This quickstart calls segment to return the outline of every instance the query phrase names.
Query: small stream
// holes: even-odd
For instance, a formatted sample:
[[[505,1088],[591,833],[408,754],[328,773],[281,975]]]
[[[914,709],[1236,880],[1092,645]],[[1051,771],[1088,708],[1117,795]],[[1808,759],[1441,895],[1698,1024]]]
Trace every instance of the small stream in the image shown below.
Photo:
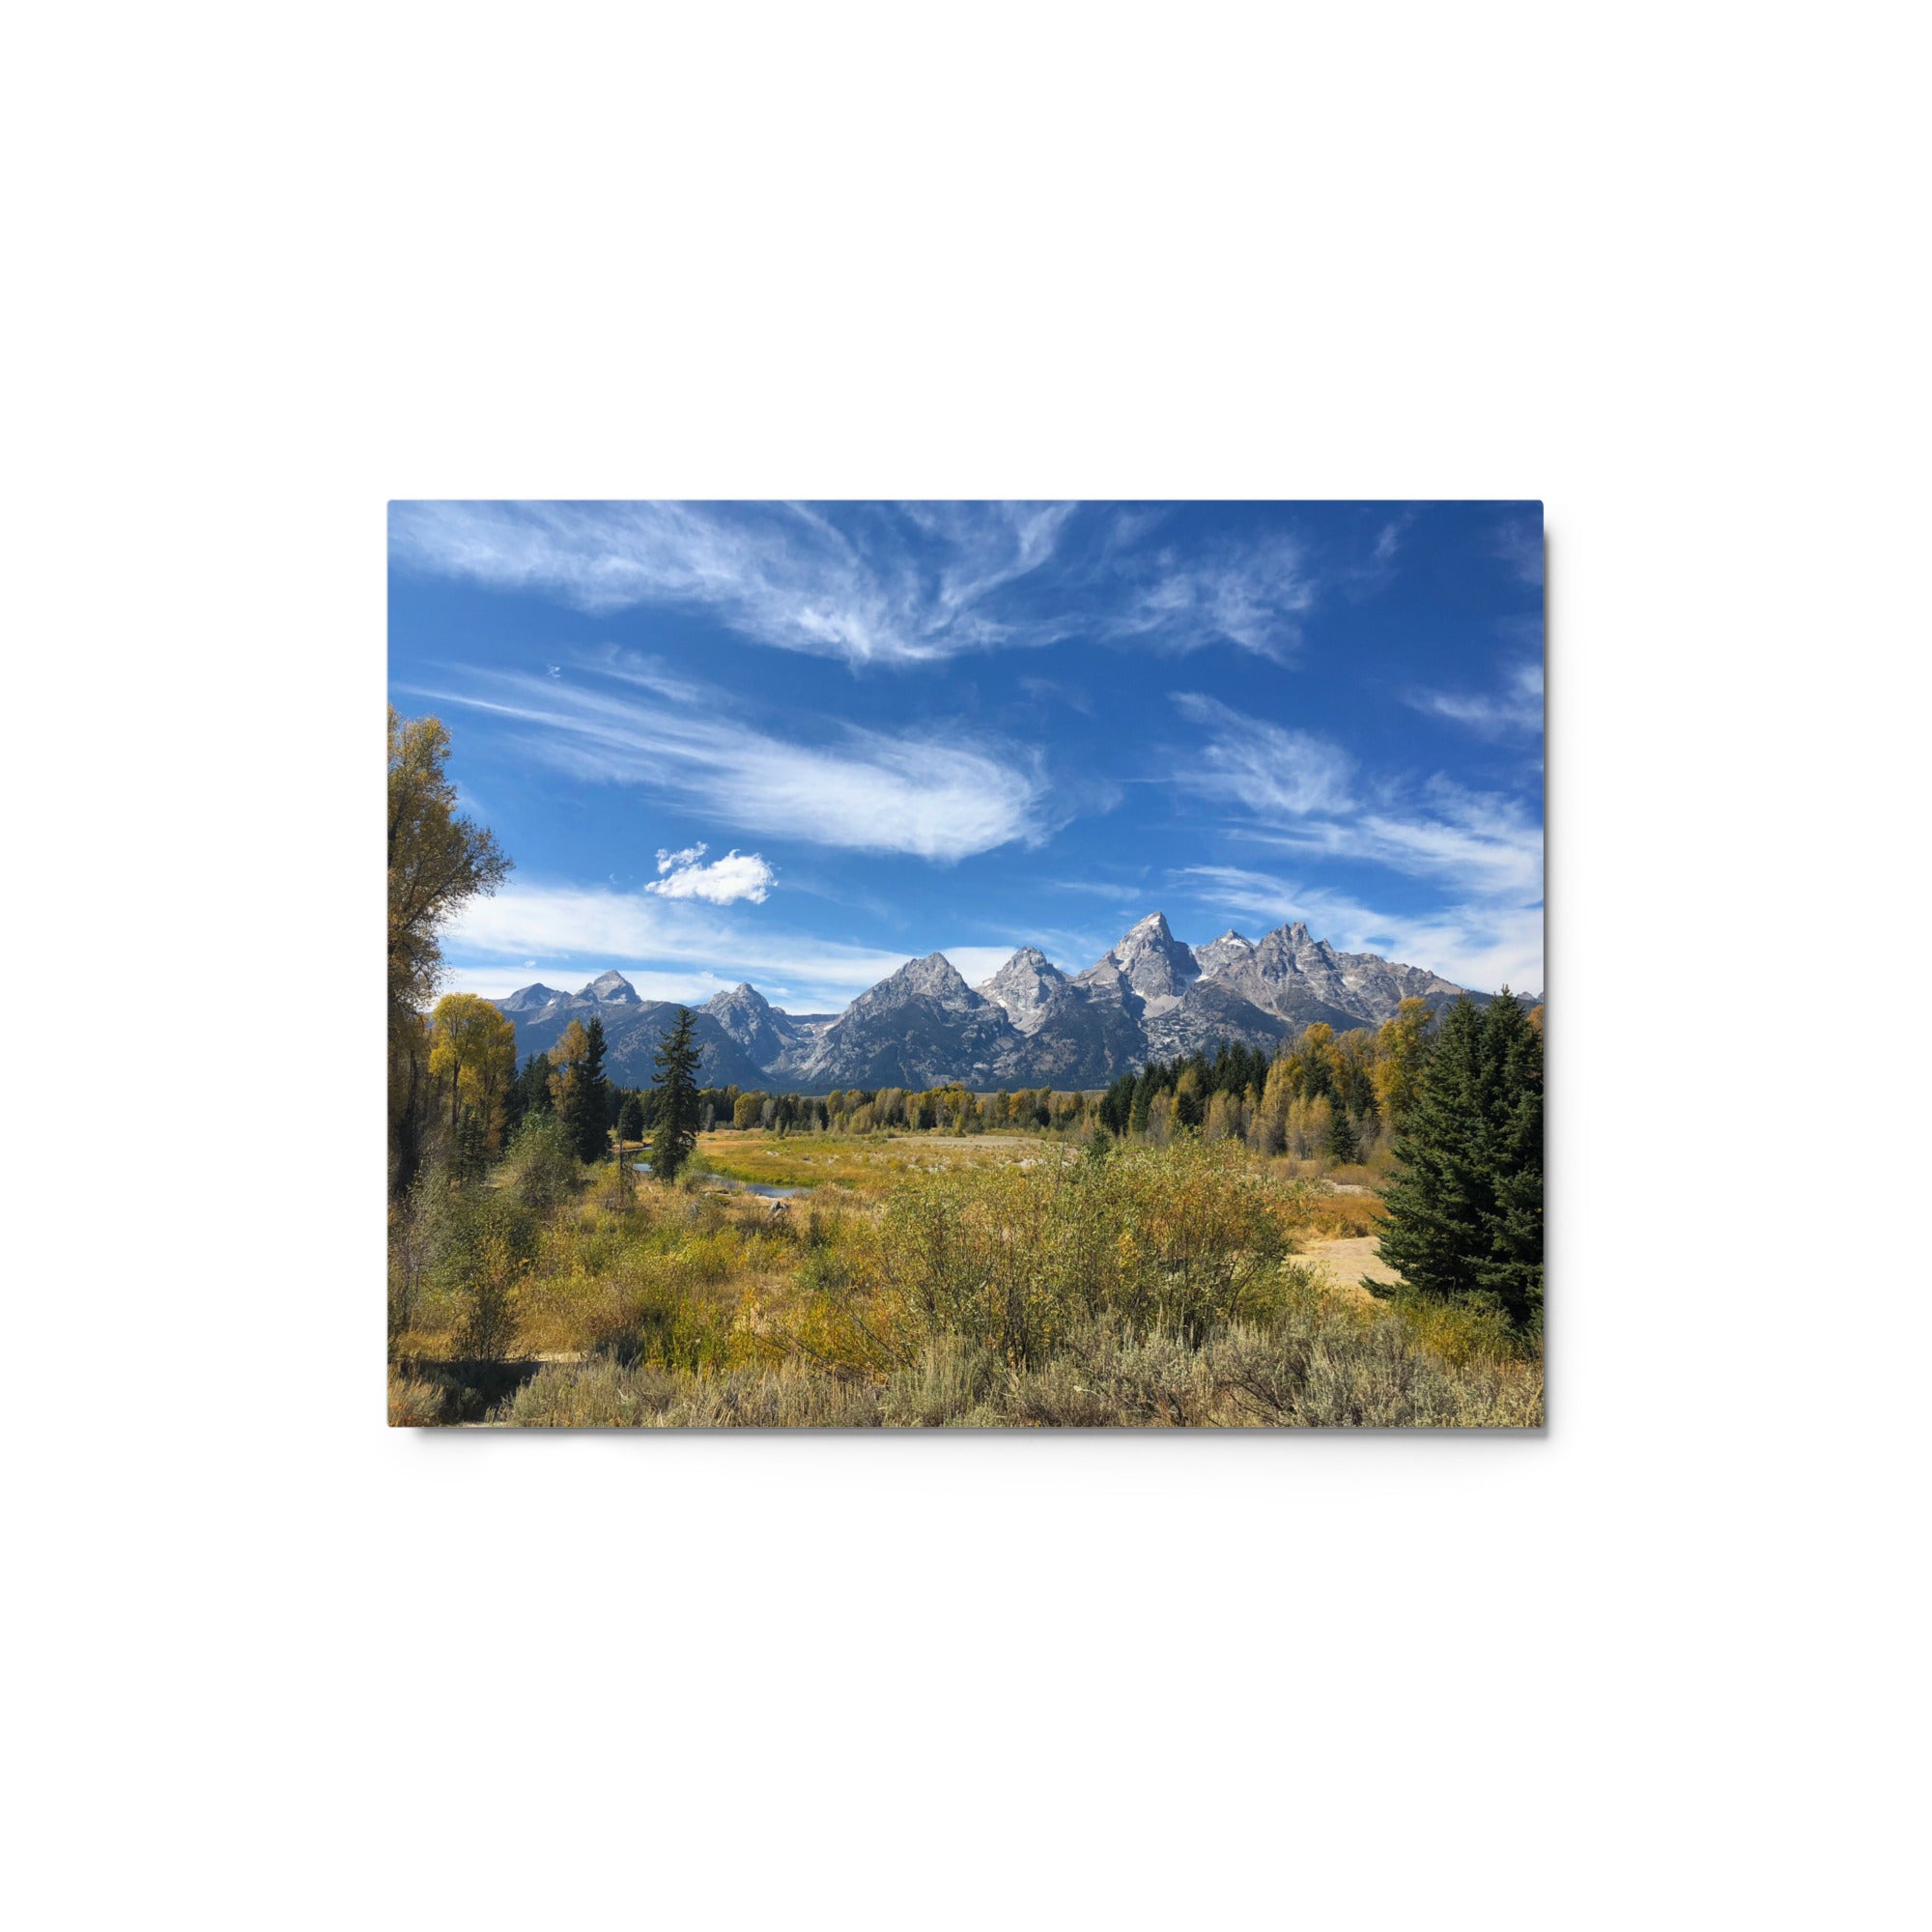
[[[768,1199],[789,1199],[812,1191],[807,1186],[784,1186],[745,1181],[732,1177],[711,1174],[700,1176],[703,1184],[724,1190],[742,1192]],[[650,1171],[648,1162],[639,1161],[633,1164],[638,1172],[646,1173]]]

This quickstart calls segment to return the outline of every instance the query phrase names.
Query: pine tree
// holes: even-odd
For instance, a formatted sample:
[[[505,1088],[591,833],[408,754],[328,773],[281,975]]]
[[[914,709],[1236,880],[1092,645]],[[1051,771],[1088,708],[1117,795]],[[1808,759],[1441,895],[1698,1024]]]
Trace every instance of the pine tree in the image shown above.
[[[579,1158],[590,1164],[600,1160],[608,1149],[608,1126],[604,1074],[607,1041],[601,1016],[593,1015],[585,1026],[582,1057],[576,1066],[576,1096],[575,1118],[569,1122]]]
[[[663,1037],[653,1056],[658,1071],[652,1087],[654,1126],[649,1162],[654,1176],[665,1182],[672,1181],[689,1160],[696,1147],[699,1089],[697,1079],[701,1052],[693,1039],[695,1014],[680,1005],[672,1030]]]
[[[1446,1298],[1467,1298],[1481,1291],[1476,1265],[1489,1250],[1486,1218],[1493,1207],[1484,1141],[1485,1079],[1482,1016],[1472,1001],[1463,997],[1445,1013],[1417,1096],[1392,1145],[1399,1171],[1383,1193],[1388,1212],[1378,1238],[1381,1257],[1417,1292]]]
[[[551,1065],[546,1056],[533,1053],[528,1057],[523,1069],[509,1089],[505,1101],[506,1140],[513,1135],[526,1120],[551,1111],[553,1103],[549,1083]]]
[[[1333,1160],[1343,1163],[1353,1163],[1359,1156],[1359,1144],[1347,1107],[1338,1100],[1334,1103],[1330,1122],[1324,1140],[1324,1151]]]
[[[1543,1302],[1542,1063],[1540,1035],[1505,988],[1484,1015],[1464,997],[1444,1014],[1417,1092],[1392,1143],[1400,1172],[1384,1193],[1388,1210],[1380,1240],[1381,1256],[1420,1293],[1497,1306],[1523,1331],[1540,1329]]]
[[[1543,1037],[1505,986],[1490,1008],[1485,1024],[1485,1052],[1496,1075],[1497,1089],[1486,1131],[1487,1163],[1492,1176],[1493,1204],[1488,1219],[1489,1250],[1476,1268],[1480,1281],[1520,1329],[1541,1329],[1544,1293],[1543,1124]]]
[[[474,1184],[482,1179],[486,1164],[485,1130],[481,1117],[472,1109],[462,1112],[452,1137],[451,1167],[456,1179],[467,1184]]]
[[[1135,1083],[1129,1112],[1129,1131],[1136,1135],[1144,1135],[1147,1130],[1152,1096],[1159,1084],[1151,1064],[1144,1069]]]
[[[618,1115],[617,1131],[621,1140],[627,1142],[640,1142],[644,1132],[644,1115],[641,1097],[635,1091],[625,1094]]]

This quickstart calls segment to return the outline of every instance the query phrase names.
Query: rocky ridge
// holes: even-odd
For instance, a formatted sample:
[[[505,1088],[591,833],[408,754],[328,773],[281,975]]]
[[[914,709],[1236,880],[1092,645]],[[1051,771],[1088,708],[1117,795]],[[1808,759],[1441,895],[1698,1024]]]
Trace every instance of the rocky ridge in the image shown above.
[[[823,1093],[837,1087],[927,1087],[956,1080],[979,1089],[1024,1086],[1094,1087],[1146,1064],[1236,1040],[1268,1052],[1284,1037],[1319,1020],[1342,1032],[1388,1020],[1404,998],[1418,997],[1439,1009],[1465,990],[1437,974],[1368,954],[1341,952],[1294,921],[1251,941],[1234,929],[1196,950],[1176,938],[1161,912],[1141,920],[1095,964],[1070,979],[1033,946],[1022,947],[992,976],[973,988],[941,952],[908,962],[836,1014],[787,1014],[744,981],[696,1009],[696,1031],[706,1083]],[[573,995],[536,983],[497,1002],[516,1025],[519,1057],[548,1049],[573,1019],[602,1018],[610,1044],[607,1071],[622,1085],[645,1085],[652,1076],[651,1052],[675,1017],[676,1003],[643,1003],[620,973],[607,972]]]

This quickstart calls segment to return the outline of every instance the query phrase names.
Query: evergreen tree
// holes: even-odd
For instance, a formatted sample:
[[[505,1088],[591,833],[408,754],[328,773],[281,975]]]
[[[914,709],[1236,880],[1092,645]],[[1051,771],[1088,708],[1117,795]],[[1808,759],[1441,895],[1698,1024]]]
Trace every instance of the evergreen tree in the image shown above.
[[[600,1015],[593,1015],[585,1026],[582,1056],[575,1069],[574,1118],[568,1122],[579,1158],[590,1164],[599,1161],[608,1151],[608,1130],[611,1122],[606,1104],[606,1084],[603,1074],[608,1043]]]
[[[1143,1136],[1147,1130],[1150,1109],[1153,1094],[1160,1084],[1153,1065],[1150,1064],[1135,1082],[1129,1111],[1129,1132]]]
[[[635,1091],[625,1094],[618,1115],[617,1129],[620,1139],[626,1142],[641,1142],[644,1132],[644,1118],[641,1098]]]
[[[1493,1205],[1489,1219],[1489,1247],[1476,1271],[1483,1285],[1521,1329],[1541,1329],[1544,1297],[1543,1128],[1543,1037],[1505,986],[1489,1009],[1485,1024],[1485,1051],[1497,1075],[1497,1093],[1487,1126],[1487,1158],[1492,1176]]]
[[[590,1159],[596,1159],[600,1151],[589,1139],[602,1125],[595,1118],[594,1099],[583,1077],[583,1064],[587,1046],[587,1032],[581,1022],[573,1019],[550,1050],[551,1072],[549,1082],[553,1109],[573,1157],[583,1160],[585,1145],[591,1146]]]
[[[1383,1193],[1388,1212],[1378,1238],[1381,1257],[1418,1293],[1448,1298],[1467,1298],[1481,1291],[1476,1266],[1489,1248],[1485,1218],[1493,1207],[1484,1141],[1485,1092],[1484,1029],[1480,1010],[1464,997],[1444,1013],[1418,1094],[1392,1145],[1399,1171]]]
[[[1500,1307],[1518,1327],[1533,1331],[1541,1325],[1543,1297],[1542,1064],[1540,1037],[1505,988],[1485,1015],[1465,997],[1445,1012],[1413,1099],[1392,1143],[1400,1171],[1383,1194],[1388,1211],[1380,1238],[1380,1254],[1417,1292]]]
[[[1329,1125],[1324,1140],[1324,1151],[1331,1159],[1345,1163],[1354,1162],[1359,1156],[1359,1144],[1348,1108],[1337,1100],[1333,1105]]]
[[[451,1170],[462,1183],[474,1184],[482,1179],[486,1164],[485,1130],[481,1117],[473,1110],[465,1110],[453,1131],[451,1150]]]
[[[698,1114],[698,1070],[701,1052],[692,1037],[696,1015],[680,1005],[672,1030],[662,1038],[653,1056],[658,1070],[652,1089],[654,1126],[649,1160],[653,1176],[666,1182],[673,1181],[695,1151]]]
[[[505,1109],[507,1127],[506,1140],[513,1135],[526,1120],[549,1113],[553,1104],[549,1082],[552,1065],[545,1055],[532,1053],[506,1094]]]

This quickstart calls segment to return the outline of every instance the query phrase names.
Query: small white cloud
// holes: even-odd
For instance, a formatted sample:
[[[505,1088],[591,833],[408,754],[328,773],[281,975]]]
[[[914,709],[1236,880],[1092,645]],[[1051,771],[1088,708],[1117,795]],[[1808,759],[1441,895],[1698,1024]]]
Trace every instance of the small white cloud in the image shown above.
[[[763,904],[776,878],[773,868],[758,854],[739,854],[735,849],[709,865],[700,863],[706,847],[700,843],[680,853],[659,853],[659,871],[666,875],[644,887],[646,892],[676,899],[700,899],[720,906],[741,900]]]

